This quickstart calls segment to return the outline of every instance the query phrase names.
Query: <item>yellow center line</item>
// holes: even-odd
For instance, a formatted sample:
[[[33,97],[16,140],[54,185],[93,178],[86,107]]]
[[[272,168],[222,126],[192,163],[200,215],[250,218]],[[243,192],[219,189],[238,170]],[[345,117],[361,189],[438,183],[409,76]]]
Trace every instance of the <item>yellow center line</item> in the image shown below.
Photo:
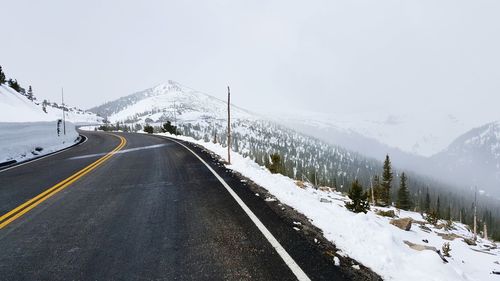
[[[95,169],[106,161],[113,156],[116,152],[120,150],[125,146],[127,142],[125,138],[118,135],[110,134],[120,139],[120,143],[117,147],[107,154],[84,168],[50,188],[49,188],[40,194],[24,203],[0,217],[0,229],[1,229],[31,210],[46,200],[72,184],[73,183]]]

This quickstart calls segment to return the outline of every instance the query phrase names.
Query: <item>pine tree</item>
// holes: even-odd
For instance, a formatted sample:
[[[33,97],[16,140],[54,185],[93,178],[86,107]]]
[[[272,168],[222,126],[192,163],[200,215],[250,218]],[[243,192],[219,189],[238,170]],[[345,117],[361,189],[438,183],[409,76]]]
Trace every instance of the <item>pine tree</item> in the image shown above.
[[[0,67],[0,85],[5,83],[6,82],[6,78],[1,66]]]
[[[6,82],[8,82],[8,86],[10,87],[19,93],[21,93],[21,88],[18,82],[17,81],[17,80],[10,79]]]
[[[167,132],[174,135],[177,135],[178,133],[177,127],[173,125],[172,124],[170,121],[165,121],[167,122],[163,124],[161,129],[163,133],[165,133]]]
[[[438,195],[436,206],[436,215],[439,220],[441,217],[440,201],[440,199]]]
[[[382,191],[381,198],[382,203],[385,207],[391,204],[391,197],[390,190],[392,185],[393,175],[389,155],[386,155],[386,158],[384,162],[383,169],[381,188],[381,193]]]
[[[447,209],[446,207],[446,213],[445,211],[444,219],[449,220],[453,219],[452,218],[451,213],[452,213],[451,206],[450,204]]]
[[[426,213],[429,213],[430,211],[430,207],[431,201],[429,192],[427,189],[427,191],[424,203],[424,209]]]
[[[374,200],[376,205],[381,206],[383,205],[382,199],[382,195],[383,193],[382,188],[380,184],[380,179],[378,175],[375,175],[374,174],[373,179],[371,184],[373,185]],[[370,201],[371,199],[371,191],[370,193]]]
[[[47,113],[47,105],[50,103],[46,100],[47,99],[43,100],[42,104],[42,108],[45,113]]]
[[[268,168],[273,174],[282,172],[282,164],[281,157],[278,153],[274,153],[270,155],[271,161],[271,162],[268,167]]]
[[[409,191],[407,185],[407,178],[404,172],[401,174],[400,183],[400,187],[398,191],[398,194],[397,207],[404,210],[409,210],[411,207],[410,196]]]
[[[348,195],[352,202],[346,203],[346,208],[356,213],[360,213],[361,212],[366,213],[369,209],[369,204],[367,200],[368,196],[367,192],[363,192],[363,187],[359,184],[358,180],[355,180],[352,184],[352,186],[348,193]]]
[[[33,93],[32,87],[30,84],[27,94],[28,99],[31,101],[35,100]]]
[[[151,125],[147,124],[146,124],[143,129],[144,131],[145,132],[149,134],[152,134],[154,131],[154,129]]]

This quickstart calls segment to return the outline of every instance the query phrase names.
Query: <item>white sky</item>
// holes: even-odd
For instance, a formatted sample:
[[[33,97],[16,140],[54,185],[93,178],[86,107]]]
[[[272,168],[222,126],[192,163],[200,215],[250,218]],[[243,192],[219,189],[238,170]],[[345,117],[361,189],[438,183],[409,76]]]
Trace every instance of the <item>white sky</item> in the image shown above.
[[[347,1],[191,1],[54,1],[0,0],[0,14],[2,30],[0,37],[0,63],[9,77],[15,77],[24,85],[31,84],[39,98],[60,99],[60,88],[64,85],[67,103],[86,108],[150,87],[170,79],[219,97],[224,97],[227,83],[232,86],[234,104],[259,112],[283,107],[306,111],[337,112],[390,111],[396,108],[431,108],[426,110],[448,110],[472,116],[479,114],[496,117],[500,102],[500,1],[424,0],[412,1]]]

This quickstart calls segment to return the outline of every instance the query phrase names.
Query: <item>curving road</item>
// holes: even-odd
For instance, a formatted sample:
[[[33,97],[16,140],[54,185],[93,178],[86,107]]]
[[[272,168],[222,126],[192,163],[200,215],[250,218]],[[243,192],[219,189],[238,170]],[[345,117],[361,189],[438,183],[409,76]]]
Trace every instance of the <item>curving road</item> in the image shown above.
[[[86,142],[64,152],[0,172],[0,271],[0,280],[297,280],[297,275],[253,221],[210,170],[190,151],[176,142],[155,136],[136,134],[111,134],[99,132],[82,132],[89,138]],[[263,200],[257,197],[232,173],[219,165],[207,154],[194,147],[190,146],[235,192],[284,248],[302,272],[312,280],[346,280],[320,253],[268,207]],[[107,154],[115,149],[117,153]]]

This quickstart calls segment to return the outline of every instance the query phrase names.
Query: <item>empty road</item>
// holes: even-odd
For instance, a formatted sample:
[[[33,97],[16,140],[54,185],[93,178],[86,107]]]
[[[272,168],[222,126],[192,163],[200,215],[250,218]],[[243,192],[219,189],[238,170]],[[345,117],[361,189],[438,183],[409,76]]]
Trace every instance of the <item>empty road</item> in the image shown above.
[[[298,280],[345,280],[336,268],[331,265],[317,249],[303,238],[287,223],[277,215],[236,176],[199,149],[187,145],[207,163],[234,192],[234,196],[202,161],[184,146],[171,140],[152,135],[94,132],[81,132],[88,138],[86,142],[61,153],[0,172],[0,280]],[[269,233],[265,233],[237,201],[237,196]],[[279,245],[273,244],[273,237]]]

